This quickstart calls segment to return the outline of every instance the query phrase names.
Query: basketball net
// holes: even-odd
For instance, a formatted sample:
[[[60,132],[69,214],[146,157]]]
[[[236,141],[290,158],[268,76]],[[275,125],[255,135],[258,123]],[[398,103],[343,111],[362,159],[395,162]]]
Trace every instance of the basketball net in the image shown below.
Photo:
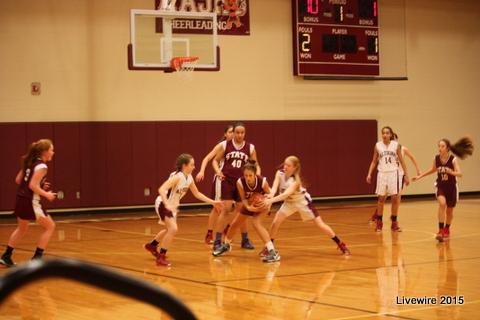
[[[189,56],[191,57],[186,56],[188,57],[175,57],[171,59],[171,61],[170,65],[173,70],[177,72],[178,76],[183,79],[190,79],[193,77],[193,73],[195,69],[196,64],[199,58],[194,56]]]

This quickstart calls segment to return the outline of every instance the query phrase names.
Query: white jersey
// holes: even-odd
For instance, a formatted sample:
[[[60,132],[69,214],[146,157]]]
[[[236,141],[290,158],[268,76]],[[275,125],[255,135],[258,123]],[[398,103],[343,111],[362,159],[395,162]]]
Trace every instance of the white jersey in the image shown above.
[[[168,199],[166,200],[171,207],[178,208],[181,198],[183,198],[188,191],[192,182],[193,182],[193,178],[191,174],[187,176],[181,172],[173,172],[170,174],[170,178],[176,176],[180,177],[178,183],[170,189],[167,195]]]
[[[383,141],[376,142],[376,149],[379,155],[378,165],[377,168],[379,172],[387,172],[398,171],[399,164],[399,160],[397,154],[398,142],[394,141],[390,141],[388,146],[383,143]]]
[[[293,184],[295,183],[295,177],[291,176],[287,178],[285,174],[282,170],[276,171],[279,175],[279,193],[283,193],[286,190]],[[300,186],[300,188],[298,189],[286,199],[285,198],[285,202],[294,202],[301,201],[305,199],[311,201],[311,198],[307,191],[304,187]]]

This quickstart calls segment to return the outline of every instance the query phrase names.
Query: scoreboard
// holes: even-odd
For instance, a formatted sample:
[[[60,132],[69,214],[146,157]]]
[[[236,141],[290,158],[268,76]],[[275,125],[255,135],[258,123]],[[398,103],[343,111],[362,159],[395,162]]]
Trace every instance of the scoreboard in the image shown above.
[[[293,22],[293,45],[294,75],[303,76],[379,76],[378,0],[292,0]]]

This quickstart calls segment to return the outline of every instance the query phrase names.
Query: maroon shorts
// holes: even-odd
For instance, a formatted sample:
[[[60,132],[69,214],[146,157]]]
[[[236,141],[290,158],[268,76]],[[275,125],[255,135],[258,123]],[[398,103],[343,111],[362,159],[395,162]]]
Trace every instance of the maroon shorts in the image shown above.
[[[436,187],[436,197],[442,196],[445,197],[447,206],[449,208],[453,208],[455,207],[458,200],[458,192],[457,187],[456,185],[450,186],[444,186],[440,185]]]
[[[46,217],[48,214],[46,210],[41,207],[40,203],[31,199],[24,197],[17,196],[15,205],[14,214],[19,218],[24,220],[37,221],[37,215],[41,217],[42,215]],[[36,216],[35,212],[37,212]]]
[[[236,185],[236,183],[238,179],[232,178],[228,178],[226,177],[225,179],[221,181],[221,195],[220,199],[223,200],[233,200],[237,202],[241,201]]]
[[[163,203],[164,202],[160,202],[160,203],[156,209],[157,214],[161,220],[161,221],[165,221],[165,217],[168,217],[173,218],[174,216],[172,212],[170,210],[166,209]]]

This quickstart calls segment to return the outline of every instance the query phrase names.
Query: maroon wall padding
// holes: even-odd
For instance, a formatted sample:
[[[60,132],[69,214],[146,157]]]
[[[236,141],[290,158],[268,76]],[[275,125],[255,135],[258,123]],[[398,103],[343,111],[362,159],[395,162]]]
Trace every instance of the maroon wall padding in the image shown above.
[[[80,173],[81,181],[81,203],[82,207],[106,206],[107,202],[106,199],[107,181],[106,129],[104,123],[80,123],[80,153],[81,169]]]
[[[80,127],[79,123],[54,123],[54,145],[55,151],[54,160],[56,169],[54,179],[56,184],[52,186],[54,191],[63,191],[65,198],[52,202],[52,207],[59,208],[75,208],[81,206],[81,201],[76,197],[77,192],[81,191],[81,187],[80,134]]]
[[[157,169],[157,144],[156,126],[154,122],[149,122],[145,123],[139,122],[134,122],[131,127],[132,131],[132,204],[137,205],[147,203],[153,203],[157,193],[158,184]],[[144,189],[149,187],[150,191],[150,196],[144,196]]]
[[[13,180],[19,168],[19,157],[25,152],[27,144],[40,138],[53,138],[55,146],[54,164],[49,163],[49,178],[55,189],[64,191],[65,198],[54,203],[55,208],[106,207],[152,204],[156,196],[159,185],[165,181],[174,169],[175,159],[180,153],[189,153],[194,156],[197,169],[194,173],[194,177],[200,168],[203,157],[220,141],[228,121],[167,121],[163,122],[101,122],[57,123],[16,123],[0,124],[0,133],[4,140],[5,155],[0,158],[0,210],[12,210],[14,202],[16,187]],[[348,196],[372,193],[372,187],[365,183],[365,178],[371,159],[372,150],[377,138],[377,122],[373,120],[316,120],[306,121],[297,120],[293,121],[246,121],[246,140],[255,144],[263,174],[271,185],[278,167],[287,155],[296,155],[301,159],[303,180],[312,196]],[[206,167],[205,180],[197,184],[200,191],[211,197],[213,172],[210,162]],[[199,202],[190,193],[183,202]],[[150,188],[150,196],[144,196],[144,188]],[[76,198],[76,192],[80,192],[80,199]]]
[[[26,127],[25,123],[8,123],[4,124],[0,124],[0,137],[2,137],[2,154],[0,157],[0,208],[3,210],[13,210],[15,203],[15,198],[17,189],[17,185],[15,183],[15,177],[20,169],[20,156],[26,153]]]

